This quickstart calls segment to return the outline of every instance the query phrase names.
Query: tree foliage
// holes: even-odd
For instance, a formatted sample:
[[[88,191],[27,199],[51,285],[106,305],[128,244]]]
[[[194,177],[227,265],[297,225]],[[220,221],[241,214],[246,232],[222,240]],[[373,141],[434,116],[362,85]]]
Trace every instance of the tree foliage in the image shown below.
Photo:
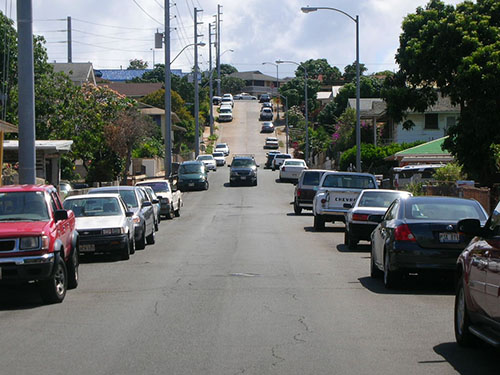
[[[148,67],[148,63],[145,61],[141,59],[132,59],[131,61],[130,59],[129,65],[127,68],[127,70],[140,70],[147,69]]]
[[[296,77],[300,77],[303,78],[305,73],[303,68],[305,68],[307,72],[308,78],[321,81],[324,85],[332,85],[341,78],[341,74],[340,70],[336,67],[329,64],[326,59],[310,59],[300,64],[295,73]]]
[[[449,138],[445,142],[445,147],[452,152],[469,176],[488,185],[493,184],[495,160],[490,150],[491,144],[500,144],[499,124],[500,102],[500,4],[497,0],[479,0],[475,2],[466,1],[456,6],[446,5],[441,0],[431,0],[426,6],[417,8],[416,12],[407,16],[403,22],[403,32],[400,37],[400,45],[396,57],[400,70],[393,78],[388,80],[383,95],[389,106],[387,112],[395,118],[403,118],[408,111],[420,111],[435,103],[439,94],[449,96],[454,104],[460,105],[460,121],[448,129]]]
[[[229,64],[220,64],[221,77],[232,74],[233,73],[238,72],[237,68]]]
[[[356,80],[356,62],[352,62],[354,64],[346,65],[344,69],[343,79],[347,82],[355,82]],[[363,63],[360,63],[360,78],[367,70],[367,69]]]
[[[223,76],[221,80],[221,89],[224,93],[228,93],[235,94],[240,93],[246,85],[245,81],[243,79],[235,77]]]
[[[291,80],[280,86],[280,91],[281,95],[287,97],[289,107],[295,106],[303,104],[305,99],[305,95],[304,78],[294,78]],[[308,108],[310,112],[319,106],[316,100],[315,100],[317,92],[319,91],[321,85],[319,81],[312,79],[308,78],[307,82]]]

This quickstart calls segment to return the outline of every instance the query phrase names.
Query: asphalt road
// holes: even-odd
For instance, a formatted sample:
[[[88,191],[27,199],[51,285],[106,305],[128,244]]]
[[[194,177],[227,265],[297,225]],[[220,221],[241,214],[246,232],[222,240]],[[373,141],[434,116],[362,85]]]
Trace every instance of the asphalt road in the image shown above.
[[[387,292],[380,281],[369,278],[369,245],[363,243],[357,251],[348,251],[343,244],[343,226],[327,224],[325,232],[313,232],[311,215],[294,216],[292,205],[293,184],[276,183],[277,173],[260,168],[258,187],[228,187],[229,169],[220,167],[209,175],[210,189],[205,192],[191,192],[184,195],[185,204],[180,218],[161,222],[155,244],[133,255],[129,261],[116,261],[109,257],[97,257],[83,261],[79,289],[69,291],[63,304],[43,306],[31,287],[3,290],[0,294],[0,374],[365,374],[499,374],[498,352],[486,346],[465,350],[455,344],[453,333],[453,291],[447,283],[410,278],[401,290]],[[254,153],[262,165],[264,161],[263,139],[257,119],[258,103],[236,102],[234,122],[221,126],[222,141],[227,141],[234,153]]]

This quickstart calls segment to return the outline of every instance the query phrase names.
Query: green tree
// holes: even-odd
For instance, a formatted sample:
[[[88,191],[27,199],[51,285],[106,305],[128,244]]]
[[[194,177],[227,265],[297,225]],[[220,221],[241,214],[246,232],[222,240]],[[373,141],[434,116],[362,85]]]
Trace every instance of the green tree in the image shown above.
[[[460,165],[456,163],[450,163],[438,169],[434,172],[434,178],[439,182],[451,182],[455,183],[456,181],[465,179],[465,176]]]
[[[289,107],[300,105],[304,103],[305,98],[304,93],[305,93],[304,86],[304,77],[300,78],[296,77],[291,80],[280,86],[280,91],[281,95],[287,97]],[[321,86],[320,82],[316,80],[312,79],[307,80],[308,109],[311,112],[318,107],[318,103],[316,100],[316,95],[319,90]]]
[[[491,144],[500,144],[499,120],[500,106],[500,58],[500,3],[496,0],[479,0],[475,2],[466,1],[454,7],[437,0],[432,0],[424,7],[417,8],[416,12],[407,16],[403,22],[399,48],[396,57],[400,70],[392,79],[388,79],[383,95],[388,104],[388,113],[396,119],[404,118],[408,111],[421,111],[434,104],[439,94],[449,96],[453,103],[460,105],[460,119],[457,124],[448,129],[449,138],[445,142],[444,147],[452,152],[469,176],[489,186],[494,182],[495,175],[491,173],[495,166],[493,154],[490,150]]]
[[[354,64],[347,65],[345,66],[344,71],[343,77],[345,81],[350,82],[355,82],[356,78],[356,62],[352,63]],[[360,63],[360,78],[367,70],[367,69],[363,63]]]
[[[155,65],[151,71],[148,71],[143,74],[142,77],[138,77],[131,80],[131,82],[137,82],[135,83],[144,82],[161,82],[161,83],[165,82],[165,65],[163,64],[155,64]],[[172,75],[172,79],[174,76],[176,75]]]
[[[221,88],[224,93],[228,93],[235,94],[241,92],[246,85],[245,81],[239,78],[235,77],[224,76],[221,80]]]
[[[341,88],[338,93],[334,100],[335,104],[333,115],[338,117],[344,112],[348,105],[349,98],[356,98],[356,83],[348,83]],[[360,78],[360,98],[376,98],[380,97],[382,89],[382,81],[374,77],[366,77],[364,76]]]
[[[131,61],[130,59],[129,65],[127,68],[127,70],[140,70],[147,69],[148,67],[148,63],[145,61],[141,59],[132,59]]]
[[[224,76],[229,75],[238,71],[235,67],[229,64],[220,64],[221,77]]]
[[[326,59],[310,59],[300,64],[300,67],[297,68],[295,73],[296,77],[304,77],[304,68],[306,69],[308,77],[312,79],[319,80],[324,84],[329,85],[333,84],[340,79],[342,75],[339,69],[335,67],[330,66]]]

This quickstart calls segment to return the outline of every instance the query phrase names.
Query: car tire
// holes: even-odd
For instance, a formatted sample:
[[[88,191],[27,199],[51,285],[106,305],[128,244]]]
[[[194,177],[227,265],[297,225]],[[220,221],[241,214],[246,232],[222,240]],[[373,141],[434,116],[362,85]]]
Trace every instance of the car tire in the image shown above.
[[[129,260],[130,258],[130,242],[128,238],[126,240],[125,246],[121,249],[120,254],[120,259],[123,260]]]
[[[181,207],[181,203],[179,199],[178,203],[178,207],[177,210],[174,211],[175,218],[176,217],[180,217],[181,213],[180,214]]]
[[[53,275],[47,280],[42,281],[39,285],[41,298],[44,303],[48,304],[61,303],[64,299],[66,294],[67,288],[67,271],[65,263],[63,259],[58,256],[54,268]]]
[[[457,285],[456,292],[454,310],[454,328],[456,341],[460,346],[467,347],[473,346],[476,342],[475,336],[468,330],[471,325],[469,316],[467,310],[464,287],[463,281],[463,277],[461,275]]]
[[[253,186],[257,186],[258,183],[256,179],[253,183]]]
[[[134,254],[136,249],[135,236],[132,236],[132,239],[128,241],[130,241],[130,254],[132,255]]]
[[[349,232],[346,226],[346,229],[344,233],[344,244],[349,248],[347,249],[352,250],[356,249],[358,241],[349,234]]]
[[[399,283],[401,279],[399,271],[391,271],[389,268],[389,252],[385,250],[384,255],[384,270],[383,275],[384,285],[386,289],[394,289]]]
[[[272,171],[275,171],[276,169],[274,165],[272,168]]]
[[[155,231],[153,230],[151,234],[146,237],[146,243],[149,245],[151,245],[155,243]]]
[[[230,181],[229,184],[232,188],[234,185],[235,185],[233,181]]]
[[[325,226],[325,221],[323,217],[319,215],[315,215],[314,218],[314,227],[315,231],[320,231],[324,230]]]
[[[209,185],[208,181],[206,181],[204,186],[204,190],[208,190],[209,189]]]
[[[174,218],[175,213],[174,212],[173,205],[170,205],[170,207],[168,213],[164,216],[166,216],[166,219],[170,220]]]
[[[154,231],[158,231],[159,229],[158,221],[155,217],[154,224]]]
[[[294,201],[294,211],[295,215],[301,215],[302,211],[302,209],[299,205],[296,199]]]
[[[68,262],[67,269],[68,278],[67,287],[69,289],[75,289],[78,287],[79,277],[79,253],[76,247],[75,249],[73,249]]]
[[[143,227],[141,239],[140,237],[139,241],[136,241],[136,247],[135,247],[137,250],[141,250],[145,249],[146,243],[145,227]]]

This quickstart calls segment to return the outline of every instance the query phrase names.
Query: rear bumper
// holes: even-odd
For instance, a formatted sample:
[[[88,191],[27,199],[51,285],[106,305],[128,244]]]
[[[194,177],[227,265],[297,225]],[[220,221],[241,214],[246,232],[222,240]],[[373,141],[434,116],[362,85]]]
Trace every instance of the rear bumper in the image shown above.
[[[80,237],[80,245],[95,245],[95,252],[112,252],[121,250],[125,246],[127,239],[127,234],[121,234],[123,235],[103,236],[96,236],[88,237],[84,238]],[[136,239],[138,238],[140,239],[142,235],[141,231],[139,236],[136,230]]]
[[[348,231],[351,236],[352,237],[361,240],[366,240],[370,241],[371,239],[371,234],[376,227],[378,225],[376,224],[367,223],[363,224],[349,223]]]
[[[7,284],[48,279],[52,274],[55,261],[55,253],[48,253],[40,256],[12,257],[6,258],[0,258],[0,284]]]
[[[184,191],[192,190],[196,190],[203,189],[205,186],[205,181],[198,181],[194,182],[178,182],[178,186],[179,190]]]
[[[457,260],[462,251],[461,249],[425,249],[420,247],[414,243],[404,243],[400,242],[393,244],[393,248],[390,252],[390,266],[391,270],[403,269],[408,270],[455,270]]]

